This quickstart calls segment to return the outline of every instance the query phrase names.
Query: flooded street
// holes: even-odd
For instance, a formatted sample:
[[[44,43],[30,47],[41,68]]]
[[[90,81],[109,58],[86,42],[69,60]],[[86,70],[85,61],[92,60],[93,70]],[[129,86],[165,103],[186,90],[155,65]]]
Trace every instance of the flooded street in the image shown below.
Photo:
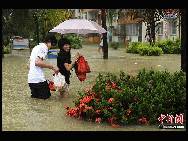
[[[86,86],[92,83],[99,72],[108,72],[119,73],[121,70],[133,75],[137,74],[138,70],[144,68],[153,68],[157,70],[164,70],[166,69],[171,72],[179,71],[181,63],[181,55],[174,55],[150,56],[141,56],[137,54],[127,54],[124,48],[116,50],[109,48],[109,59],[106,60],[102,59],[102,55],[97,50],[98,46],[88,46],[84,45],[82,49],[72,49],[72,58],[78,50],[87,59],[91,69],[91,73],[87,74],[87,79],[81,83],[76,76],[75,72],[73,70],[71,77],[70,94],[64,98],[60,97],[57,92],[52,92],[51,98],[46,100],[38,99],[34,99],[30,98],[30,90],[27,81],[27,76],[28,70],[26,64],[28,60],[29,56],[16,56],[6,55],[2,60],[2,130],[5,131],[169,131],[167,130],[176,131],[185,131],[185,129],[160,129],[156,126],[126,126],[119,128],[114,128],[108,125],[104,124],[97,124],[84,121],[72,118],[66,115],[66,111],[63,106],[74,106],[73,100],[77,97],[77,92],[82,90]],[[45,74],[47,79],[52,79],[53,72],[49,69],[45,69]],[[56,59],[49,59],[48,61],[56,65]]]

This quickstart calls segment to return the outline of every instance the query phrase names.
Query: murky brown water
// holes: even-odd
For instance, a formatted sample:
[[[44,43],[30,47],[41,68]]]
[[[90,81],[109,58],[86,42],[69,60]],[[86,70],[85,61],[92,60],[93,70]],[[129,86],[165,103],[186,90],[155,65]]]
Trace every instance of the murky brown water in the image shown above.
[[[81,83],[77,78],[73,70],[72,74],[70,90],[70,94],[64,98],[60,97],[57,92],[53,92],[51,98],[46,100],[34,99],[30,98],[30,90],[27,83],[27,75],[28,71],[26,67],[27,57],[11,56],[9,55],[4,58],[2,62],[2,93],[3,91],[2,100],[2,130],[5,131],[42,131],[40,130],[49,131],[167,131],[167,129],[160,129],[156,126],[127,126],[119,128],[112,128],[111,126],[104,124],[97,124],[79,120],[66,116],[64,106],[74,106],[73,100],[77,97],[77,91],[81,90],[92,82],[99,72],[112,72],[117,73],[122,70],[131,74],[137,74],[138,70],[144,67],[149,68],[153,68],[158,70],[162,70],[167,69],[172,72],[180,70],[180,63],[181,55],[175,55],[151,56],[153,57],[146,56],[142,56],[131,54],[125,53],[125,49],[113,50],[109,48],[109,60],[102,60],[102,54],[97,52],[97,46],[85,46],[79,50],[72,50],[72,57],[78,51],[85,56],[89,63],[92,72],[89,74],[87,74],[87,78],[85,82]],[[51,70],[45,69],[46,78],[51,78],[53,73]],[[56,59],[50,59],[49,62],[56,64]],[[170,129],[173,131],[186,130],[184,129]]]

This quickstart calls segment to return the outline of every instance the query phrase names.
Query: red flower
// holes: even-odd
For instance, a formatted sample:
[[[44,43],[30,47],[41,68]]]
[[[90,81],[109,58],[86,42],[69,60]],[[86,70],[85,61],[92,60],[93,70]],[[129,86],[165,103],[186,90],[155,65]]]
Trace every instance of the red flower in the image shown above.
[[[76,108],[72,108],[67,111],[67,115],[72,116],[70,117],[74,116],[72,117],[77,117],[78,115],[78,109]]]
[[[85,105],[86,104],[82,103],[78,106],[81,108],[81,107],[85,107]]]
[[[101,110],[96,110],[96,114],[100,114]]]
[[[138,119],[138,123],[141,124],[148,124],[148,123],[147,119],[143,116],[142,117]]]
[[[97,123],[101,123],[101,118],[99,117],[100,118],[96,118],[95,122]]]
[[[89,103],[93,98],[93,96],[88,96],[84,97],[84,98],[80,100],[80,103]]]
[[[113,89],[117,87],[117,84],[114,82],[110,83],[113,85],[111,85]]]
[[[109,107],[106,109],[111,110],[113,109],[113,107]]]
[[[110,124],[114,123],[113,122],[113,118],[112,117],[107,119]]]
[[[115,98],[111,98],[107,101],[110,103],[112,103],[114,99]]]

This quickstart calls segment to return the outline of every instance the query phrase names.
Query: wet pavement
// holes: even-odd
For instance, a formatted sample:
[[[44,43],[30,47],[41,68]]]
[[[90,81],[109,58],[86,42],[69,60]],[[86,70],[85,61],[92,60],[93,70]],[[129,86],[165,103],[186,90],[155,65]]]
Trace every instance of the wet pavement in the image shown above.
[[[30,98],[30,90],[27,83],[27,76],[28,70],[26,66],[26,63],[29,56],[17,56],[5,55],[2,61],[2,130],[5,131],[170,131],[185,131],[185,129],[159,129],[157,125],[147,126],[129,125],[119,128],[114,128],[106,124],[98,124],[90,122],[80,120],[76,119],[66,116],[64,106],[68,106],[73,107],[74,105],[73,101],[77,96],[77,92],[82,90],[86,86],[92,84],[95,78],[99,72],[106,72],[119,73],[121,70],[133,75],[137,74],[138,70],[144,68],[153,68],[157,70],[164,70],[166,69],[171,72],[179,71],[180,69],[181,55],[174,55],[150,56],[140,56],[137,54],[130,54],[126,53],[124,48],[119,49],[117,50],[109,49],[109,59],[106,60],[102,59],[102,54],[97,51],[97,46],[93,45],[94,46],[85,46],[81,49],[72,49],[72,57],[78,50],[87,59],[89,64],[91,68],[91,73],[87,74],[87,80],[81,83],[76,76],[75,72],[73,71],[70,79],[71,83],[70,88],[70,93],[64,98],[60,97],[57,92],[53,92],[51,98],[46,100],[36,99]],[[47,79],[52,79],[53,72],[49,69],[45,69],[45,74]],[[49,59],[48,61],[56,65],[56,59]]]

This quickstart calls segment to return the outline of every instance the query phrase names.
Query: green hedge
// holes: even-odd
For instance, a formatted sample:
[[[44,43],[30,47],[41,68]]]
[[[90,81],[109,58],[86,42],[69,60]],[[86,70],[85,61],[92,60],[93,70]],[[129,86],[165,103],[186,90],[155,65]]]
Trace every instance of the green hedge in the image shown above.
[[[127,49],[127,53],[135,53],[135,54],[139,53],[139,47],[140,47],[142,43],[140,42],[131,42],[128,47]]]
[[[130,43],[128,48],[127,51],[129,53],[139,53],[141,55],[151,55],[149,56],[153,55],[156,56],[160,55],[164,53],[165,54],[180,54],[181,52],[181,46],[180,39],[176,39],[175,41],[169,40],[162,40],[158,42],[156,42],[154,47],[149,45],[149,43],[135,42]]]
[[[158,42],[157,41],[155,45],[161,48],[165,54],[180,54],[181,52],[181,44],[180,39],[176,39],[175,41],[169,40],[162,40]]]
[[[138,51],[140,55],[154,56],[161,56],[159,55],[163,54],[163,52],[161,48],[157,47],[153,46],[155,47],[145,46],[141,46]]]
[[[181,71],[173,73],[166,71],[161,71],[147,70],[143,69],[135,76],[131,76],[123,72],[117,75],[111,73],[107,73],[99,74],[96,79],[95,84],[91,87],[84,90],[84,92],[79,92],[79,97],[74,101],[75,105],[75,108],[66,107],[67,111],[67,115],[74,117],[96,122],[106,122],[112,125],[141,124],[159,124],[158,117],[162,114],[166,115],[169,114],[175,116],[176,114],[185,113],[186,107],[186,75]]]
[[[137,53],[141,55],[155,56],[159,56],[159,55],[163,54],[163,53],[162,49],[156,46],[150,46],[149,43],[134,42],[132,43],[131,43],[127,50],[128,53]]]

